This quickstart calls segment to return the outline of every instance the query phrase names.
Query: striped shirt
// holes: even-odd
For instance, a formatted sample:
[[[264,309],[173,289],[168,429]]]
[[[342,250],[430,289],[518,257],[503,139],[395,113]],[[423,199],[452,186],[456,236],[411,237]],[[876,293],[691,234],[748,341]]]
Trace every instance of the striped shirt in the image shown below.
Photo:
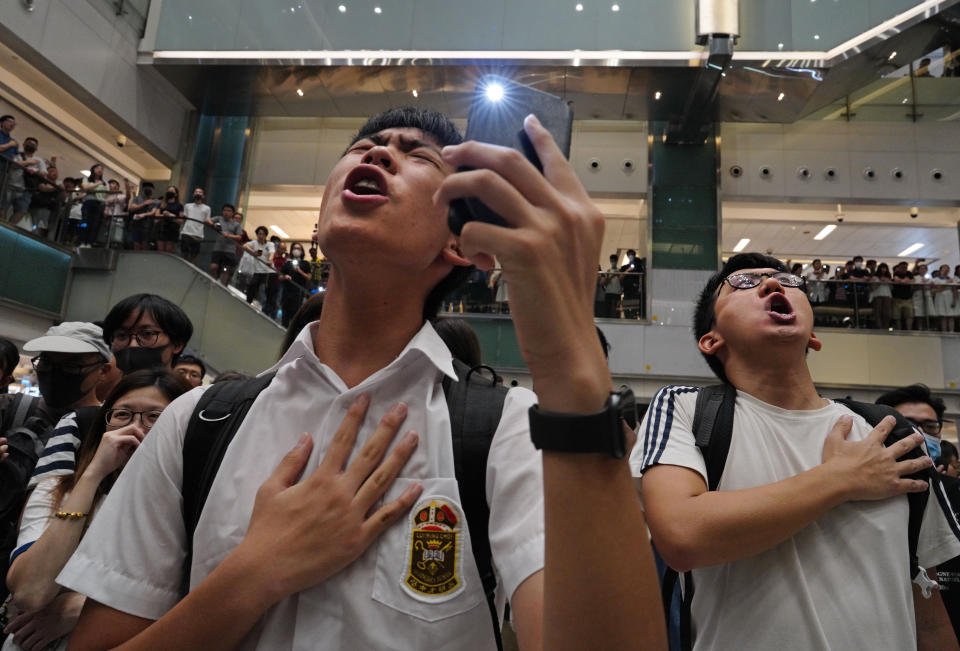
[[[74,473],[76,453],[81,443],[79,435],[76,411],[69,411],[57,423],[40,456],[28,483],[28,490],[34,489],[40,481],[45,479]]]

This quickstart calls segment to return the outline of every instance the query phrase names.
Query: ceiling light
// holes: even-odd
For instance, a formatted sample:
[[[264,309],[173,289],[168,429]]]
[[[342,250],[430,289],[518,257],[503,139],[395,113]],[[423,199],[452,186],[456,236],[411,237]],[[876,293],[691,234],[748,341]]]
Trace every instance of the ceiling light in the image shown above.
[[[382,12],[382,11],[381,7],[377,6],[378,7],[374,7],[374,13],[377,14],[381,14]]]
[[[784,43],[778,43],[778,50],[782,50],[784,47]]]
[[[820,35],[818,34],[816,34],[813,36],[814,40],[818,40],[820,39]]]
[[[614,12],[618,12],[620,11],[620,7],[619,4],[613,4],[611,7],[611,11]]]
[[[660,100],[662,96],[661,90],[660,92],[659,90],[654,93],[654,99],[656,100]]]
[[[89,177],[90,175],[90,171],[88,170],[83,170],[79,173],[85,177]]]
[[[921,249],[925,246],[923,243],[915,243],[898,253],[896,257],[904,257],[909,256],[913,253]]]
[[[822,229],[814,238],[814,239],[819,241],[824,239],[838,227],[834,224],[829,224]]]
[[[892,51],[888,57],[888,61],[892,61],[897,55],[897,51]]]
[[[583,5],[584,4],[579,3],[575,5],[575,11],[580,12],[582,12],[584,8]]]
[[[338,9],[340,13],[345,13],[347,10],[346,6],[341,4],[341,5],[338,6]]]
[[[780,92],[777,98],[777,100],[778,102],[783,100],[785,98],[785,94],[784,92]]]
[[[909,100],[908,98],[904,98],[901,100],[901,104],[906,104],[910,101]]]
[[[283,229],[276,225],[270,225],[270,228],[282,238],[285,239],[290,239],[290,237]]]
[[[304,95],[302,89],[298,88],[296,92],[298,96],[303,97]]]
[[[411,91],[414,98],[418,98],[418,90],[415,89]]]
[[[492,82],[487,84],[484,91],[487,99],[492,102],[498,102],[504,98],[504,88],[502,84],[496,82]]]
[[[740,239],[736,246],[733,248],[733,252],[738,253],[744,250],[751,240],[748,238]]]

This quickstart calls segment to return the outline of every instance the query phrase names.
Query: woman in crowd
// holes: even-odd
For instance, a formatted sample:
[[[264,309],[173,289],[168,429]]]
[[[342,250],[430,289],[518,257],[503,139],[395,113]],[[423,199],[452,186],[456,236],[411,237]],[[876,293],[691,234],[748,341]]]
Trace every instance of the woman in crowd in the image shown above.
[[[892,293],[891,289],[893,280],[889,267],[886,263],[882,262],[876,267],[876,272],[871,278],[872,288],[871,299],[875,327],[879,329],[889,329],[892,315]]]
[[[12,610],[10,622],[4,630],[8,635],[2,650],[60,651],[66,648],[85,599],[83,595],[61,589],[56,583],[56,577],[76,549],[98,507],[131,456],[167,405],[190,388],[180,377],[162,368],[134,372],[124,377],[105,400],[94,424],[83,440],[77,455],[77,473],[42,480],[34,490],[24,508],[16,548],[13,552],[7,582],[12,594],[7,601]]]
[[[280,277],[283,284],[282,288],[283,292],[281,301],[282,319],[283,326],[287,327],[303,302],[306,291],[306,287],[311,275],[311,263],[305,259],[304,248],[301,243],[292,243],[290,250],[290,257],[285,261],[280,269]]]
[[[930,292],[933,294],[934,312],[937,316],[940,332],[952,332],[955,318],[960,312],[958,308],[958,294],[957,286],[950,277],[950,267],[946,264],[942,264],[939,268],[937,277],[932,280],[933,287]]]
[[[156,210],[156,232],[155,236],[158,251],[173,253],[175,244],[179,241],[179,231],[182,220],[183,206],[180,201],[178,188],[173,185],[168,186],[161,202]]]
[[[106,200],[109,189],[107,184],[103,177],[105,167],[100,163],[96,163],[90,168],[88,179],[81,181],[81,188],[86,194],[81,207],[83,220],[86,224],[86,229],[83,234],[82,240],[84,244],[91,245],[97,242],[105,211]]]
[[[914,329],[934,329],[936,325],[933,298],[930,289],[931,280],[927,276],[928,269],[925,264],[917,262],[912,270],[914,286],[912,298],[914,310]]]

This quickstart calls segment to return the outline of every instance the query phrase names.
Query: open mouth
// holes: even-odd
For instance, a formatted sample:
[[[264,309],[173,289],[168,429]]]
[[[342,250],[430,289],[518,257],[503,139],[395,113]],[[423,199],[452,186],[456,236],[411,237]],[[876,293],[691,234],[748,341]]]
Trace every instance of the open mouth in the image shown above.
[[[377,167],[369,165],[360,165],[350,172],[345,181],[343,188],[357,196],[365,197],[376,196],[384,197],[387,196],[387,181],[383,174]]]
[[[789,301],[783,294],[777,293],[773,293],[767,300],[766,308],[769,315],[774,319],[780,322],[788,322],[795,320],[795,314]]]

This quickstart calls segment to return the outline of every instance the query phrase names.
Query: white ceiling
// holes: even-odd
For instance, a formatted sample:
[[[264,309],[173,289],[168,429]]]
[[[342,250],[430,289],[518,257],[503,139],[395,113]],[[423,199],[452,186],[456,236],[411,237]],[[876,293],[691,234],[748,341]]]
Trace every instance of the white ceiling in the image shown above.
[[[954,266],[960,262],[960,244],[957,225],[960,220],[960,207],[922,207],[916,220],[909,217],[909,208],[901,206],[842,206],[843,223],[837,222],[837,205],[803,205],[730,202],[723,205],[723,223],[722,246],[724,255],[730,255],[741,238],[749,238],[748,251],[770,251],[778,258],[804,262],[816,257],[832,263],[844,262],[856,255],[888,261],[901,259],[897,254],[916,243],[923,243],[923,247],[910,255],[907,259],[921,258]],[[812,239],[830,222],[838,226],[829,236],[819,241]]]

